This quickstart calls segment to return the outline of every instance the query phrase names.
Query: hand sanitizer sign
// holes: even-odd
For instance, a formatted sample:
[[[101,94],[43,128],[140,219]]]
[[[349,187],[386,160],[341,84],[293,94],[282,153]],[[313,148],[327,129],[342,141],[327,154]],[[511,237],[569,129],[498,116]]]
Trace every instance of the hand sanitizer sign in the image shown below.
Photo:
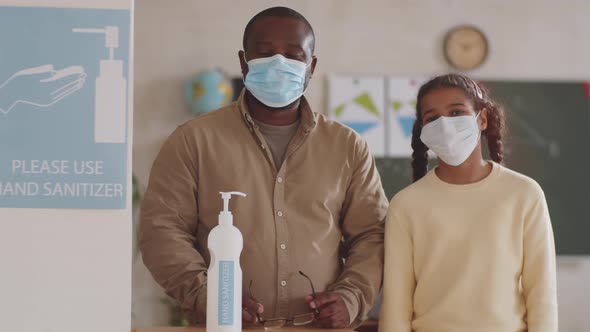
[[[33,208],[125,209],[127,200],[128,106],[130,35],[130,10],[124,10],[20,7],[0,7],[0,39],[3,43],[0,58],[0,207]]]

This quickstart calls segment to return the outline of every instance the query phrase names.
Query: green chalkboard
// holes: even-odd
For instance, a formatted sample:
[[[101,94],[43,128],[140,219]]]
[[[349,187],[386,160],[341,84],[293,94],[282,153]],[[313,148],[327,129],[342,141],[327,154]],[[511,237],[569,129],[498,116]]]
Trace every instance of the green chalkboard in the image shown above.
[[[590,166],[590,84],[582,82],[537,82],[515,81],[484,81],[485,85],[490,88],[492,94],[505,108],[507,116],[508,133],[505,140],[506,146],[505,165],[510,168],[533,178],[539,183],[545,192],[552,220],[555,236],[557,253],[561,255],[590,255]],[[398,191],[411,183],[411,170],[410,159],[377,158],[377,165],[383,180],[383,184],[387,195],[390,199]]]

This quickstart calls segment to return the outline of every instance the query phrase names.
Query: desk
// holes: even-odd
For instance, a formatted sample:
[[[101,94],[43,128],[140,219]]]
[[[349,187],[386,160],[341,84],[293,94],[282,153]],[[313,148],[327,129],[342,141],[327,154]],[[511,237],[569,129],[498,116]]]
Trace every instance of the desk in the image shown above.
[[[206,332],[205,327],[156,327],[154,328],[133,328],[131,332]],[[273,331],[306,332],[353,332],[355,331],[347,329],[341,330],[311,329],[297,328],[291,327],[287,327],[279,329],[270,329],[267,331]],[[264,331],[264,328],[248,328],[244,331]]]

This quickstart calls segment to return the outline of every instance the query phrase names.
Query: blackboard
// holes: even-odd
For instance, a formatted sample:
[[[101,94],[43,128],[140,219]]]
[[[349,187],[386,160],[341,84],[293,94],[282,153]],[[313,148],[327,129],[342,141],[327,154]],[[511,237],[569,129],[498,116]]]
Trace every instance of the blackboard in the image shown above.
[[[505,165],[536,180],[542,187],[546,195],[555,235],[557,253],[561,255],[590,255],[590,88],[590,84],[583,82],[540,82],[518,81],[483,81],[494,97],[504,106],[507,116],[508,133],[505,142],[506,146]],[[376,160],[387,196],[391,199],[395,193],[411,183],[411,170],[410,159],[377,158]],[[436,163],[432,159],[431,166]]]

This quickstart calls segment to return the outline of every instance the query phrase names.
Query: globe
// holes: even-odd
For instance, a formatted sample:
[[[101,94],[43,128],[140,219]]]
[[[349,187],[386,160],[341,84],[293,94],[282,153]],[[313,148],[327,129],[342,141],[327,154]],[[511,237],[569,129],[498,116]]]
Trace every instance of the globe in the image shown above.
[[[230,103],[233,95],[232,83],[227,78],[224,73],[217,69],[200,72],[185,82],[185,86],[184,91],[185,99],[190,108],[192,113],[196,115],[206,113],[224,106]]]

